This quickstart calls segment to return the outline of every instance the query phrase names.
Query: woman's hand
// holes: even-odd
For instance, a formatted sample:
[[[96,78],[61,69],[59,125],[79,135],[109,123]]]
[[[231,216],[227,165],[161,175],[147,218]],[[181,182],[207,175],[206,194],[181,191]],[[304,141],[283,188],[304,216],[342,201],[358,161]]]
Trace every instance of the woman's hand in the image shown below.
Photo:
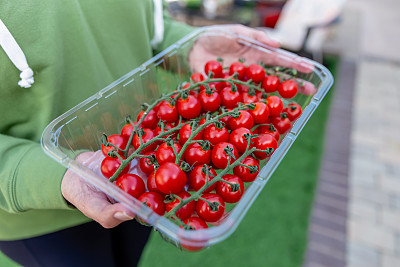
[[[244,40],[240,38],[231,38],[228,34],[226,38],[220,35],[216,36],[209,35],[199,38],[196,42],[189,56],[189,60],[191,67],[194,71],[202,71],[202,68],[208,60],[215,59],[218,57],[224,58],[224,65],[228,65],[240,58],[244,58],[247,65],[261,61],[266,64],[292,68],[302,72],[312,72],[313,66],[298,60],[289,61],[280,57],[281,55],[273,52],[269,53],[244,44]],[[228,31],[241,36],[247,37],[267,46],[274,48],[279,48],[280,44],[267,36],[265,32],[241,25],[218,25],[211,28]]]
[[[105,193],[102,192],[88,183],[78,175],[69,169],[68,169],[64,176],[61,186],[63,197],[88,217],[96,221],[104,227],[107,228],[112,228],[125,221],[133,219],[135,215],[121,203],[112,203]],[[77,157],[76,160],[81,163],[86,161],[87,159],[92,158],[95,153],[93,152],[84,152]]]

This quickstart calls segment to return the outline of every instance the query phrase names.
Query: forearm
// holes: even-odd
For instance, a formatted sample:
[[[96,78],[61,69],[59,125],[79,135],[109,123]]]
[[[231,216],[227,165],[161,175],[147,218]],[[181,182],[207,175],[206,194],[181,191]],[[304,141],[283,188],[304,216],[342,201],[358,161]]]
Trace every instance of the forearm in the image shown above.
[[[64,167],[46,155],[41,148],[39,143],[4,135],[0,135],[0,160],[3,164],[0,164],[0,208],[12,213],[16,213],[34,209],[67,209],[69,208],[61,193],[61,181],[65,171]]]

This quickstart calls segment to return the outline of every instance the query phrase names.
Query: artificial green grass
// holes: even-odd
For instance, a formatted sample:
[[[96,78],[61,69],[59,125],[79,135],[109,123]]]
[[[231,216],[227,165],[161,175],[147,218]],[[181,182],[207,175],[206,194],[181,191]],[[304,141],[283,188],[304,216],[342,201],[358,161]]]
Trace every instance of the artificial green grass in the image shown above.
[[[191,252],[181,251],[170,244],[162,240],[159,234],[154,232],[151,236],[142,256],[139,267],[161,266],[165,267],[172,266],[261,266],[297,267],[302,265],[307,241],[308,225],[323,149],[325,128],[332,92],[328,93],[305,127],[287,154],[234,233],[225,240],[209,248],[199,252]],[[328,63],[332,72],[335,73],[336,59],[328,58]]]

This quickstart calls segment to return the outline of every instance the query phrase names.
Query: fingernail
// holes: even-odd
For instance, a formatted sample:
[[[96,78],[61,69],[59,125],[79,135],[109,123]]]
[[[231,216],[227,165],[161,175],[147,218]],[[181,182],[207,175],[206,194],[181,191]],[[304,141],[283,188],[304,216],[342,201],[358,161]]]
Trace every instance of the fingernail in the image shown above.
[[[122,221],[131,220],[134,218],[130,216],[125,212],[117,212],[114,214],[114,218],[115,218]]]

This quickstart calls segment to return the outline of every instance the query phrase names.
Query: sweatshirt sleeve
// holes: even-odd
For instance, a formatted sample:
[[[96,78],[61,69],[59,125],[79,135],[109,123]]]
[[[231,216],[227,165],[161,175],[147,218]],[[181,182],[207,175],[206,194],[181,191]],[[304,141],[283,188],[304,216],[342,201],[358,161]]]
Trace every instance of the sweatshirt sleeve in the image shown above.
[[[179,22],[174,20],[170,15],[165,4],[163,6],[163,24],[164,30],[162,42],[157,46],[156,52],[160,52],[167,48],[174,43],[195,30],[196,30],[196,28],[184,23]]]
[[[0,208],[11,213],[16,213],[34,209],[71,209],[67,204],[61,193],[61,181],[66,170],[66,168],[52,159],[44,153],[39,143],[34,142],[5,135],[0,135]]]

